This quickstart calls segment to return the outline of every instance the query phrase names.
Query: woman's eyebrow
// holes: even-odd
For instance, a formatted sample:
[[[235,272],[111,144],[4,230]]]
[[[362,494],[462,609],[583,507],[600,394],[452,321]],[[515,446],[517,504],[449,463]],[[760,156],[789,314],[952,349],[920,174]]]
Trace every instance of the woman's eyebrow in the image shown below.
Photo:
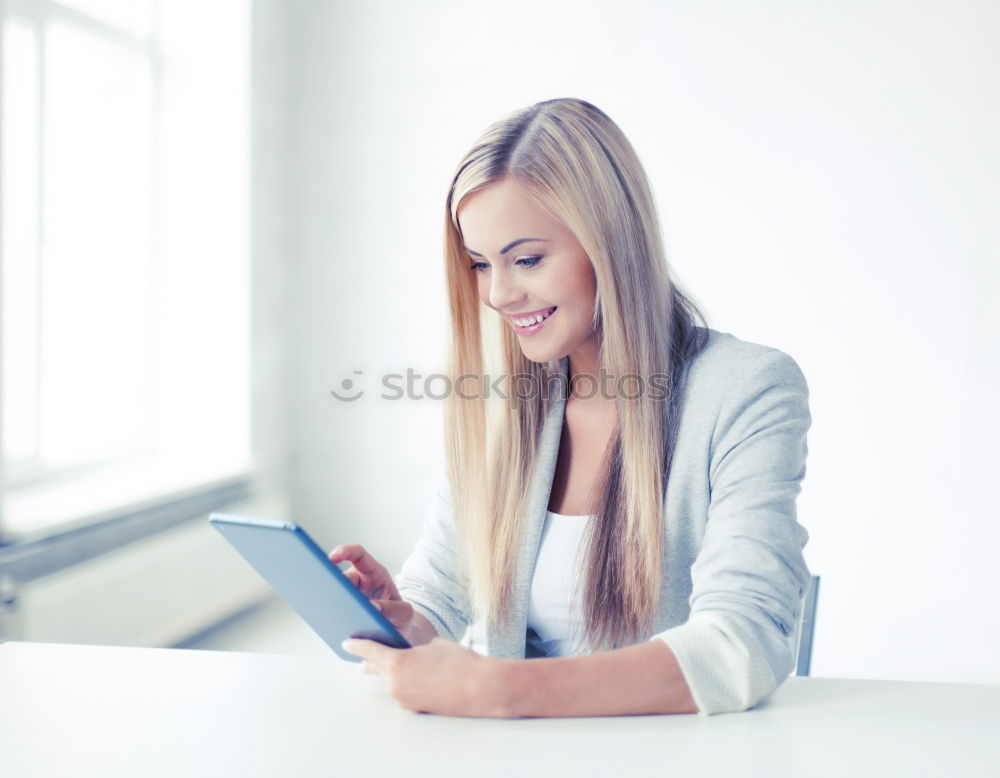
[[[537,241],[544,242],[548,242],[548,239],[532,238],[521,238],[512,242],[500,250],[501,255],[506,253],[513,248],[525,242],[532,242]],[[483,255],[464,246],[463,247],[466,251],[473,256],[482,257]]]

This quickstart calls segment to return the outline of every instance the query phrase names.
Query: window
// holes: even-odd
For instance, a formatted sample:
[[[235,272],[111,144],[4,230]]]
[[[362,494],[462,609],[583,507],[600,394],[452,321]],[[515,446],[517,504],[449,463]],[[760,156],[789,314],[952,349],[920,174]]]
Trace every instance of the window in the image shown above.
[[[0,384],[0,525],[7,539],[49,534],[123,508],[229,478],[250,469],[249,270],[249,8],[245,0],[155,2],[151,0],[6,0],[0,7]]]

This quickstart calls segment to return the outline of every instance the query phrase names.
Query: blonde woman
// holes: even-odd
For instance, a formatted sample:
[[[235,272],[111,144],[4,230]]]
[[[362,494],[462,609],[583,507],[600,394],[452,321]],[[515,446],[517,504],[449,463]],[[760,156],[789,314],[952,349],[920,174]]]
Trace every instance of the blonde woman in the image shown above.
[[[669,276],[652,195],[639,160],[625,136],[604,112],[580,99],[539,102],[492,125],[460,163],[448,193],[445,226],[447,284],[453,332],[449,369],[453,387],[445,411],[447,466],[418,544],[395,579],[359,545],[340,546],[330,554],[414,646],[398,650],[367,640],[346,640],[345,649],[365,659],[365,670],[385,677],[390,693],[407,709],[451,715],[500,717],[732,712],[750,708],[771,693],[792,671],[793,643],[809,573],[801,552],[809,535],[796,519],[796,499],[804,477],[809,419],[807,383],[794,360],[782,352],[711,329]]]

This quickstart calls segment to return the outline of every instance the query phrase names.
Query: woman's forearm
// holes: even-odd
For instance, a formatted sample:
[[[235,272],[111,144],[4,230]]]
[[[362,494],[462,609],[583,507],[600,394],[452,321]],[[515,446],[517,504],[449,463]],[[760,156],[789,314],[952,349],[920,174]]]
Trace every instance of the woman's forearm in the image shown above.
[[[683,713],[696,713],[697,709],[673,651],[663,640],[651,640],[625,648],[579,657],[521,660],[498,660],[496,667],[505,708],[511,717],[545,717]]]

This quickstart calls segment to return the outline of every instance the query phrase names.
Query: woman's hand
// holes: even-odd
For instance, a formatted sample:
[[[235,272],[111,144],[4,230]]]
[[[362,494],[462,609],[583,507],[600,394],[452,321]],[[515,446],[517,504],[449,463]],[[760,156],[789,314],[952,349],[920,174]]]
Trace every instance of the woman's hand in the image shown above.
[[[372,557],[360,544],[346,544],[337,547],[329,554],[329,558],[333,563],[349,562],[350,566],[343,572],[409,642],[413,644],[414,608],[402,598],[389,571]]]
[[[436,637],[427,644],[406,649],[395,649],[372,640],[348,639],[341,644],[345,650],[364,659],[364,672],[381,675],[387,681],[389,693],[407,710],[454,716],[506,718],[508,708],[504,696],[506,687],[501,676],[501,660],[488,658],[447,639]]]

